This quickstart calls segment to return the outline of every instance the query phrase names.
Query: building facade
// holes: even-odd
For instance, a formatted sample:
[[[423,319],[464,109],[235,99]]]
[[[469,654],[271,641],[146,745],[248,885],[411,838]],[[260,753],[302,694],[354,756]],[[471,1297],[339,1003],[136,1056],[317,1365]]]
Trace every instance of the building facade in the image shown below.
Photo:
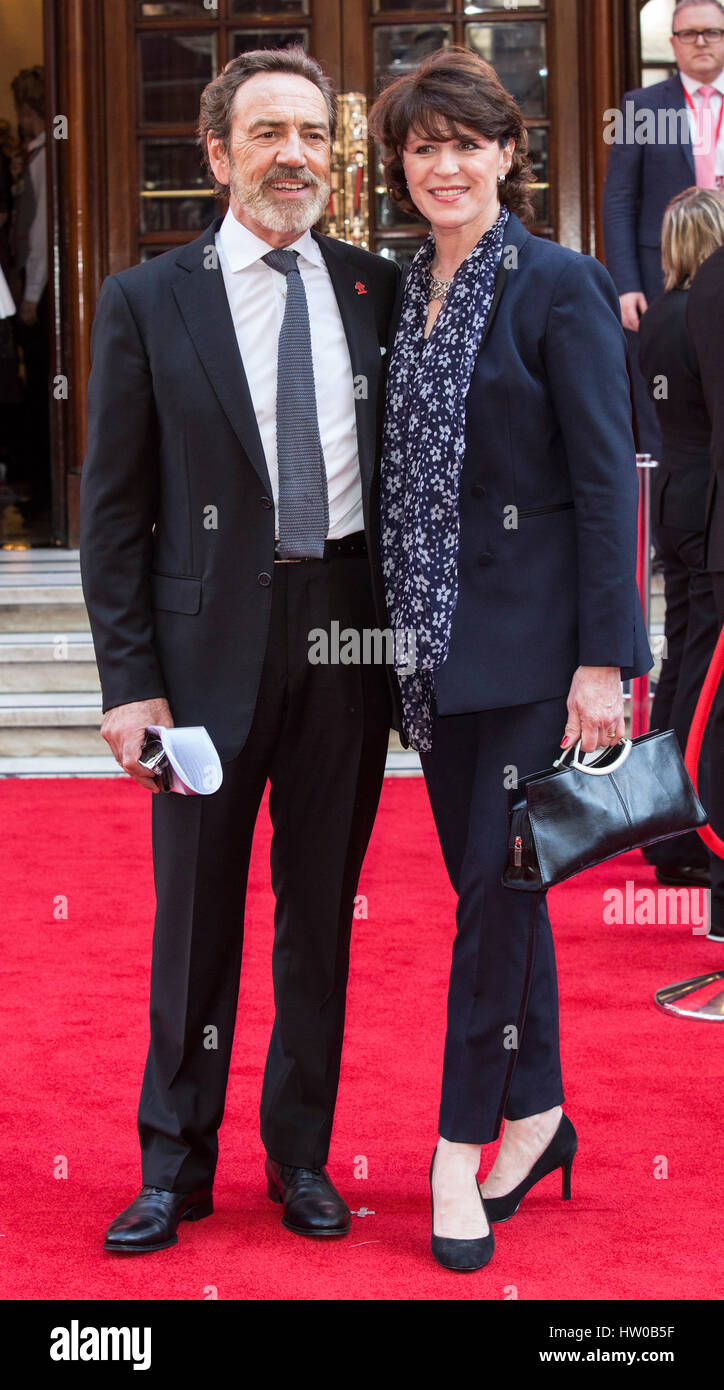
[[[602,136],[602,113],[619,103],[624,90],[641,82],[640,0],[310,0],[45,0],[43,23],[48,104],[53,376],[62,383],[52,406],[53,538],[59,545],[77,545],[80,474],[85,442],[84,412],[91,326],[98,291],[104,276],[195,237],[222,208],[208,188],[194,137],[200,91],[228,59],[249,48],[298,42],[321,61],[340,92],[361,94],[370,102],[388,79],[411,69],[425,54],[450,43],[466,44],[492,63],[522,108],[528,126],[536,180],[536,232],[587,253],[602,255],[599,211],[608,151]],[[370,146],[366,173],[368,245],[378,253],[408,260],[426,229],[391,205],[382,186],[376,154]]]

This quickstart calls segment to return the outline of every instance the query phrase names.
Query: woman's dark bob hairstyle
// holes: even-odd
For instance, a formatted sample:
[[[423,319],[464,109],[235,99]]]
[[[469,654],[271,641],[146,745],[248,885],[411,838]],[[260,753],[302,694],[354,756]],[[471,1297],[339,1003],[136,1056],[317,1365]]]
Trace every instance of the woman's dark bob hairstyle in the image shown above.
[[[511,137],[515,142],[510,173],[498,189],[500,202],[524,221],[534,220],[531,187],[534,179],[528,155],[528,135],[519,107],[503,86],[493,67],[466,47],[454,46],[438,50],[423,61],[409,74],[394,80],[375,101],[369,114],[369,132],[385,149],[384,169],[390,198],[410,214],[418,213],[407,190],[402,155],[410,130],[414,127],[433,141],[460,138],[464,131],[473,131],[490,140],[497,140],[502,148]]]

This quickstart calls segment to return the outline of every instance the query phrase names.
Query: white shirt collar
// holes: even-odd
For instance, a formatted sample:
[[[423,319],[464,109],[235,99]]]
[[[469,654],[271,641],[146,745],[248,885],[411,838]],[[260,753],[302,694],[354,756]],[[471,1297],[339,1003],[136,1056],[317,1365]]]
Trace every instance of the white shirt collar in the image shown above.
[[[27,151],[32,151],[41,146],[45,143],[46,135],[45,131],[42,131],[28,143],[26,147]]]
[[[217,234],[230,271],[234,272],[247,268],[256,262],[273,247],[258,237],[248,228],[237,220],[229,207]],[[300,237],[284,249],[298,251],[301,257],[318,266],[325,264],[318,244],[313,238],[310,230],[306,230]]]
[[[698,92],[699,87],[705,85],[713,87],[717,92],[724,96],[724,69],[722,69],[718,75],[709,83],[705,83],[698,79],[692,78],[682,72],[679,73],[682,83],[691,97]]]

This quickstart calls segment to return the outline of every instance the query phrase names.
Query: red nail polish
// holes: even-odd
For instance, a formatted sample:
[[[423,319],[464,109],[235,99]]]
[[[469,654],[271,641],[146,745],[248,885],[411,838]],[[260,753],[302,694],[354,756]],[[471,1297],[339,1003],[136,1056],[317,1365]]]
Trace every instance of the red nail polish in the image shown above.
[[[571,741],[569,736],[565,736],[560,745],[561,748],[565,748]]]

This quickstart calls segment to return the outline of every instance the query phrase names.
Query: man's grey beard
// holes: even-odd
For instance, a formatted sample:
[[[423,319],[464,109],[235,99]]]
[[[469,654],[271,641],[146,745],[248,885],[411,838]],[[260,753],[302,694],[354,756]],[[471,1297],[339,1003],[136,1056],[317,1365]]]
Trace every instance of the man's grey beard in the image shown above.
[[[314,225],[326,210],[330,194],[330,185],[311,174],[309,170],[302,171],[281,167],[259,184],[251,184],[243,181],[235,164],[230,161],[230,190],[240,205],[262,225],[272,231],[282,233],[303,232]],[[302,204],[285,202],[277,199],[268,189],[267,184],[272,181],[301,178],[309,181],[309,193]]]

